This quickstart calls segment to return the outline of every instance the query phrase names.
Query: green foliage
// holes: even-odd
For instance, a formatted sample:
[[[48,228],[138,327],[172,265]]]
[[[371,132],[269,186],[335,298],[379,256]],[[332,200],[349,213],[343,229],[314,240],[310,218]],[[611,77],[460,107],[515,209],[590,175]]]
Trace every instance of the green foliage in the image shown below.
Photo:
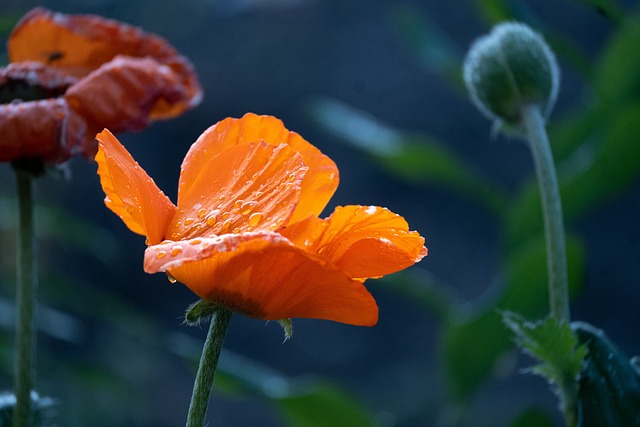
[[[587,349],[587,354],[579,382],[578,401],[579,420],[578,427],[623,426],[640,426],[640,375],[627,356],[599,330],[588,324],[581,322],[574,322],[572,326],[580,344]]]
[[[522,316],[512,312],[503,312],[503,321],[514,334],[516,344],[525,352],[536,359],[541,363],[529,369],[531,373],[541,376],[554,386],[556,392],[564,401],[564,392],[573,388],[575,383],[582,368],[583,360],[586,354],[586,349],[585,345],[580,345],[569,324],[557,322],[553,317],[548,317],[544,320],[534,322],[525,320]]]
[[[498,213],[503,209],[506,203],[505,192],[501,185],[492,181],[467,162],[462,159],[442,143],[427,135],[414,135],[396,130],[363,112],[334,100],[324,98],[315,100],[310,106],[309,110],[313,119],[325,130],[340,138],[345,142],[365,152],[384,169],[413,184],[419,183],[443,186],[461,195],[475,200],[493,212]]]
[[[513,421],[511,423],[508,427],[552,427],[553,423],[549,416],[544,412],[540,410],[535,408],[531,408],[523,412]]]
[[[443,346],[446,373],[451,383],[454,396],[459,399],[466,399],[490,375],[501,355],[512,347],[509,333],[504,327],[497,309],[516,312],[531,318],[540,317],[547,311],[546,264],[545,248],[543,239],[536,239],[509,253],[508,264],[505,274],[505,285],[494,301],[476,312],[473,316],[445,324]],[[568,237],[567,242],[567,253],[570,290],[575,293],[579,289],[582,279],[584,264],[584,255],[582,245],[577,239]]]
[[[300,392],[277,399],[277,405],[290,426],[295,427],[327,427],[340,426],[371,427],[373,423],[372,415],[364,409],[350,396],[342,390],[332,385],[320,382]]]

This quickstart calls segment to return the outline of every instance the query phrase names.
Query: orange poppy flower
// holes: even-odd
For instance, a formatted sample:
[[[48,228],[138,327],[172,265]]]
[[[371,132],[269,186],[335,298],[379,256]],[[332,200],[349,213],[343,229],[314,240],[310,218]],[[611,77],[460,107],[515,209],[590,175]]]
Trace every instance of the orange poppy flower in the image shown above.
[[[319,318],[357,325],[375,325],[379,312],[374,299],[362,284],[367,278],[378,277],[403,269],[417,262],[427,254],[423,238],[416,231],[409,231],[405,219],[384,208],[372,206],[339,206],[326,220],[318,217],[337,188],[338,172],[334,162],[296,133],[288,131],[279,119],[247,113],[242,119],[225,119],[205,131],[189,150],[182,164],[177,206],[171,202],[110,132],[106,129],[98,135],[99,149],[96,158],[101,183],[106,195],[105,203],[134,232],[146,236],[148,246],[144,258],[144,270],[149,273],[164,272],[184,284],[202,299],[259,319],[276,320],[288,318]]]
[[[94,157],[97,147],[94,137],[101,128],[108,127],[114,131],[135,130],[146,127],[151,120],[171,118],[198,104],[203,94],[191,64],[163,39],[126,24],[92,15],[67,15],[36,7],[24,16],[11,33],[7,45],[10,65],[0,70],[0,132],[3,136],[0,146],[0,161],[12,161],[24,158],[39,158],[48,163],[60,163],[77,154]]]

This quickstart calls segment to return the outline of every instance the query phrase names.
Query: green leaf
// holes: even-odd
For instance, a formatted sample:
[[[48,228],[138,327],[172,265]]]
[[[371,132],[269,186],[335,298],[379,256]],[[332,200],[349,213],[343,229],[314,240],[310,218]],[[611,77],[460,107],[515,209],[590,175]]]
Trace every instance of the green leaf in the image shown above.
[[[310,107],[311,116],[321,127],[335,136],[370,155],[376,163],[395,175],[412,183],[425,183],[441,185],[479,202],[494,212],[501,212],[506,204],[505,191],[496,183],[491,181],[436,140],[424,135],[411,135],[396,130],[365,113],[332,99],[321,98],[314,101]]]
[[[400,36],[404,43],[425,68],[445,76],[457,89],[464,90],[464,86],[460,70],[463,56],[462,50],[457,46],[437,27],[436,23],[431,20],[416,7],[408,4],[399,4],[394,7],[393,14],[393,27]]]
[[[473,315],[458,321],[453,321],[446,325],[443,336],[443,347],[446,373],[451,385],[454,397],[461,399],[468,397],[492,372],[501,355],[512,348],[510,335],[502,322],[498,309],[513,311],[532,318],[541,317],[548,312],[548,297],[545,246],[543,238],[532,240],[516,250],[509,251],[507,269],[505,273],[505,285],[489,305],[477,310]],[[576,238],[567,237],[567,251],[570,292],[575,293],[581,284],[584,268],[584,255],[581,243]]]
[[[640,375],[627,356],[611,341],[607,338],[603,331],[583,322],[573,322],[572,326],[578,338],[579,342],[587,348],[587,355],[582,373],[580,378],[578,396],[579,427],[620,426],[640,426]]]
[[[640,67],[640,30],[640,19],[638,15],[627,19],[624,25],[615,33],[615,37],[608,45],[599,62],[599,66],[596,72],[595,87],[604,104],[608,107],[623,105],[628,102],[637,102],[640,98],[640,76],[637,71]]]
[[[539,409],[535,408],[531,408],[524,411],[513,421],[511,423],[508,427],[552,427],[554,424],[550,416],[543,411]]]
[[[583,360],[586,354],[586,349],[585,345],[580,345],[569,324],[560,322],[551,317],[536,322],[528,321],[519,315],[512,312],[504,312],[503,321],[514,334],[516,344],[526,353],[537,359],[540,363],[530,369],[530,372],[541,376],[552,384],[556,393],[564,400],[564,391],[572,389],[582,368]]]
[[[318,382],[295,394],[291,394],[276,401],[284,417],[292,427],[331,427],[338,426],[371,427],[373,423],[372,415],[361,406],[354,398],[335,386],[325,383]]]

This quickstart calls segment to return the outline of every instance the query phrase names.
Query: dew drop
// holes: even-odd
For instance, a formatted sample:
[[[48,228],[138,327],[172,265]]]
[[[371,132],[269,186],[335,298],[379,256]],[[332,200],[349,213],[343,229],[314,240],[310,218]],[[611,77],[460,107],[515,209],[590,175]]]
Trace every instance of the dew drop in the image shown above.
[[[255,227],[259,224],[262,219],[263,215],[261,212],[257,212],[250,215],[248,222],[251,227]]]
[[[176,256],[183,252],[181,251],[183,250],[181,246],[179,245],[177,245],[173,247],[170,252],[171,256],[175,257]]]
[[[225,220],[228,218],[229,218],[230,214],[229,212],[224,212],[221,216],[222,219]]]
[[[206,219],[206,224],[210,226],[213,226],[216,222],[216,217],[213,213],[212,215],[209,215]]]
[[[232,232],[232,233],[237,234],[240,232],[240,228],[237,227],[233,229]]]
[[[167,253],[165,252],[167,251],[160,251],[156,254],[156,258],[159,259],[161,259],[165,257]]]
[[[295,173],[291,173],[288,178],[289,181],[292,182],[296,180],[296,175]]]
[[[200,220],[201,219],[207,214],[207,210],[203,208],[202,208],[198,210],[197,216]]]
[[[224,221],[222,225],[221,232],[224,233],[228,230],[230,226],[232,221],[228,219]]]
[[[233,208],[237,209],[241,209],[240,208],[244,202],[243,200],[239,199],[234,202]]]
[[[177,279],[174,277],[168,272],[166,272],[166,275],[169,282],[172,283],[172,284],[177,282]]]
[[[192,224],[196,221],[192,218],[186,218],[184,221],[184,225],[187,226]]]
[[[255,191],[253,195],[257,198],[261,197],[264,193],[263,191]]]
[[[244,203],[243,203],[240,208],[240,212],[242,215],[246,215],[250,213],[253,208],[257,205],[257,202],[253,201],[249,201]]]
[[[199,239],[194,239],[189,242],[190,245],[199,245],[201,242],[201,240]]]

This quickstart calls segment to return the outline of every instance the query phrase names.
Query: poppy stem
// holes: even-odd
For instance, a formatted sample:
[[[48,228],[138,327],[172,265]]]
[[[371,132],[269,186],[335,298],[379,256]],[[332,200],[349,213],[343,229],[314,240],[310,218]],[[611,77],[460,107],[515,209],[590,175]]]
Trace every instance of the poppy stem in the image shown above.
[[[31,425],[30,419],[31,411],[30,407],[32,382],[34,374],[33,361],[35,354],[35,347],[34,343],[35,329],[34,312],[36,300],[37,284],[34,232],[33,180],[30,172],[16,168],[16,186],[18,201],[17,255],[16,330],[15,367],[15,385],[16,405],[14,409],[13,422],[13,427],[27,427]]]
[[[570,322],[570,317],[567,266],[565,238],[562,209],[558,182],[552,153],[543,118],[539,106],[535,105],[527,105],[522,108],[522,123],[525,129],[533,156],[541,199],[544,221],[546,245],[548,278],[550,311],[552,316],[559,322]]]
[[[229,324],[232,312],[226,308],[220,307],[213,315],[211,319],[209,331],[204,345],[195,381],[190,405],[187,418],[186,427],[203,427],[209,399],[211,392],[216,369],[222,346]]]

